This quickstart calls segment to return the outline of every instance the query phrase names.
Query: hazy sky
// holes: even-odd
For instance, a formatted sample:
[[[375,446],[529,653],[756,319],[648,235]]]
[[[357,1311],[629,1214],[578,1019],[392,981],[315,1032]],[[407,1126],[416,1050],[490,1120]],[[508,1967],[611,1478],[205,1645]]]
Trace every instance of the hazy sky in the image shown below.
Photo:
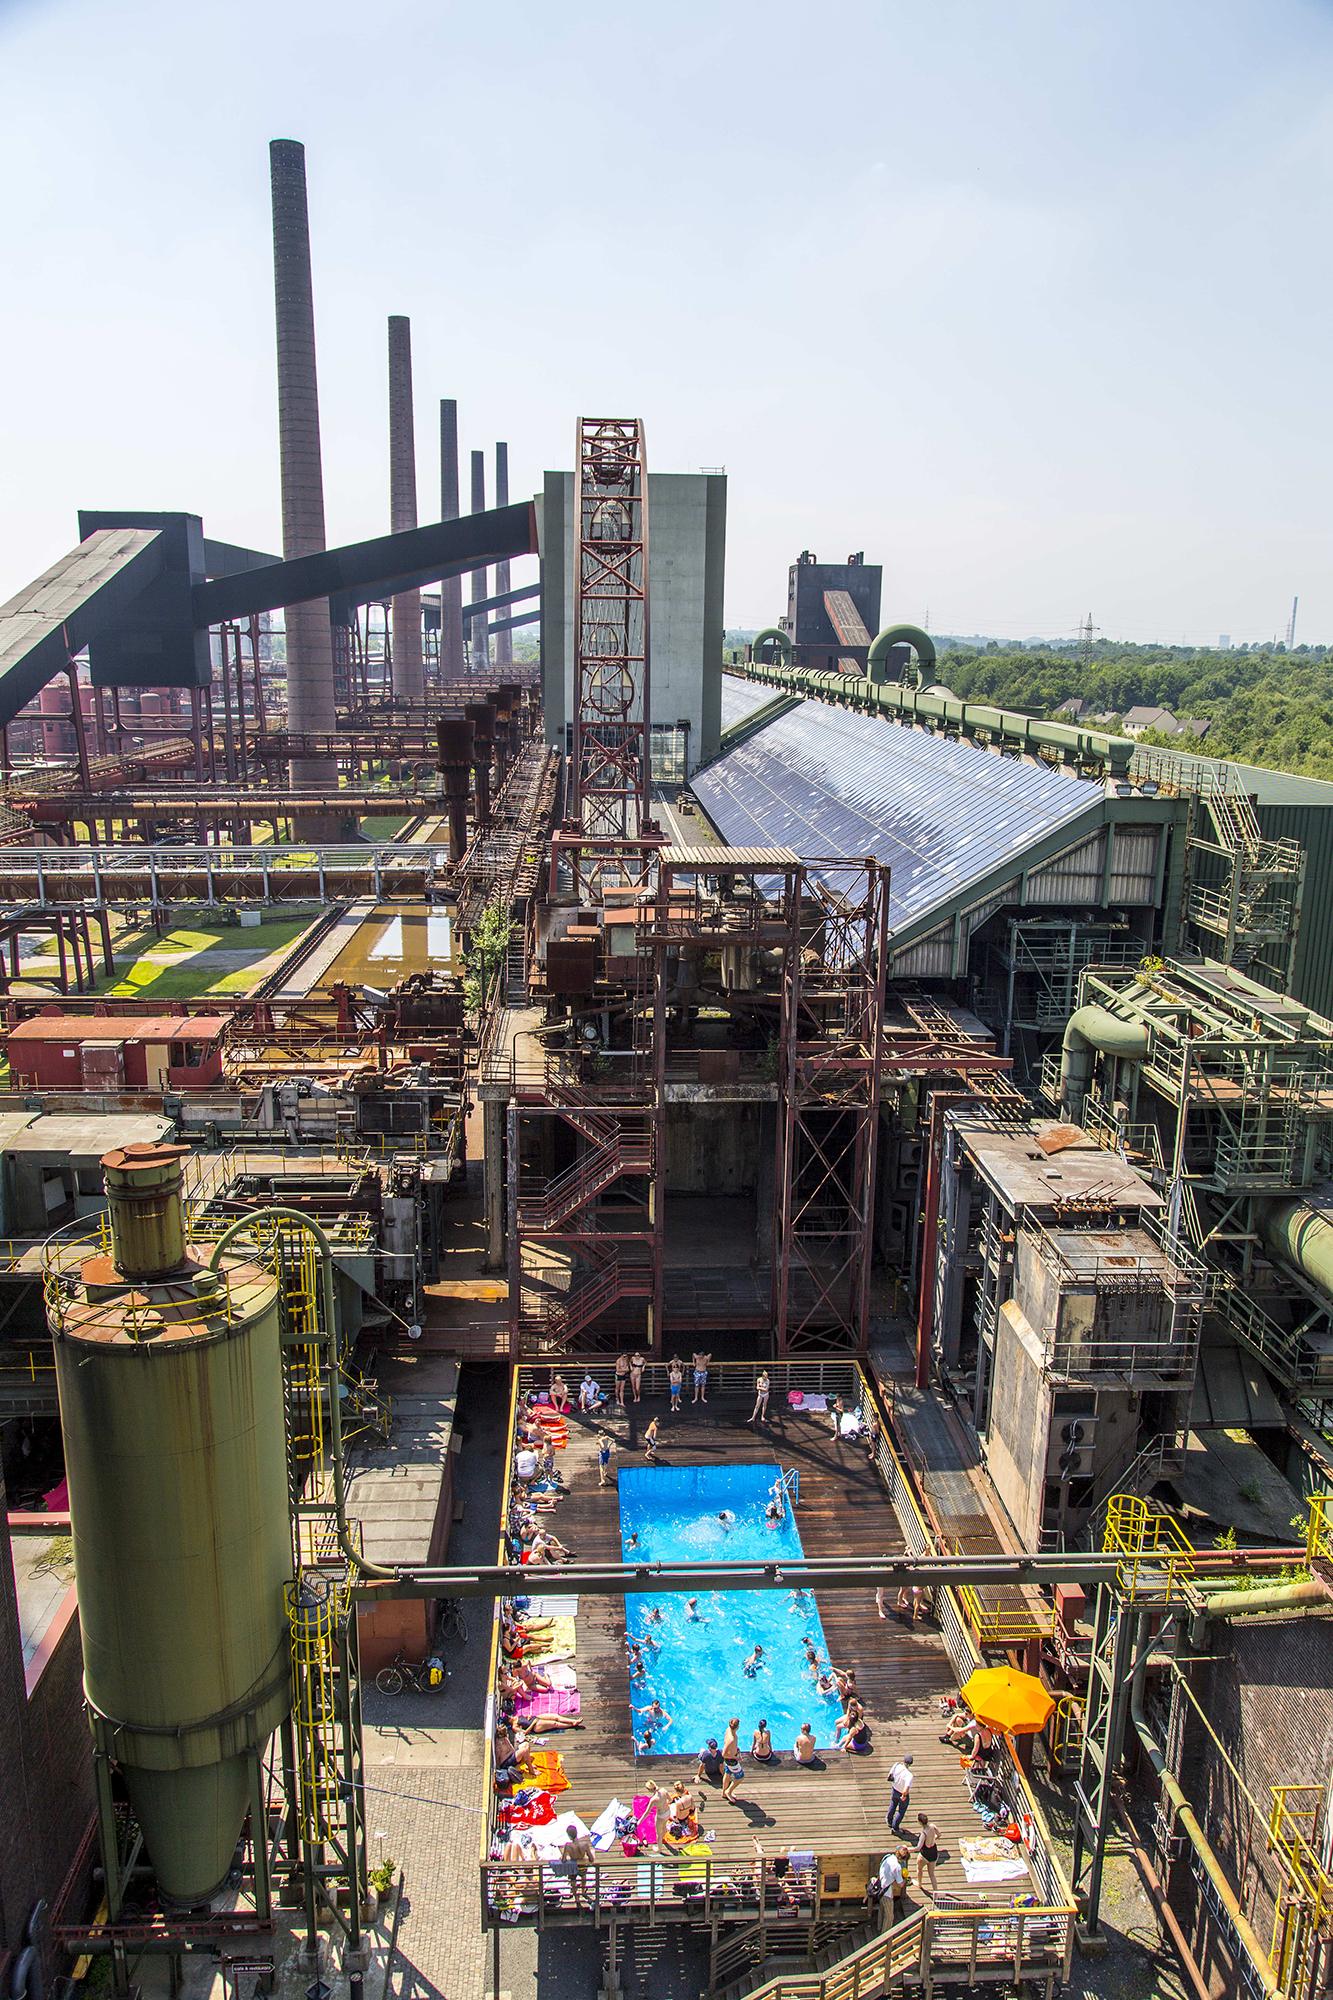
[[[464,448],[509,438],[514,492],[532,491],[545,466],[570,464],[577,415],[643,415],[655,468],[729,470],[728,620],[758,625],[784,609],[786,566],[804,546],[831,560],[859,547],[885,567],[885,616],[929,619],[934,630],[1059,634],[1087,614],[1116,636],[1203,639],[1272,637],[1301,593],[1299,636],[1333,638],[1328,494],[1333,277],[1333,0],[827,0],[817,7],[785,0],[521,0],[489,5],[367,0],[0,0],[0,166],[5,274],[0,299],[0,601],[74,542],[77,506],[190,508],[216,536],[276,548],[278,513],[267,140],[296,136],[308,150],[327,508],[331,540],[387,529],[385,315],[413,320],[422,519],[434,511],[438,397],[457,396]]]

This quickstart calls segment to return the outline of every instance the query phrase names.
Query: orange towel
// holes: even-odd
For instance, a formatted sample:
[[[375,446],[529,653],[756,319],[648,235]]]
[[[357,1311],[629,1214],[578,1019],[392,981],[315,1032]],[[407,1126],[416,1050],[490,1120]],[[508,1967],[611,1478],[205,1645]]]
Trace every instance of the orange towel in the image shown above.
[[[540,1788],[551,1794],[557,1794],[569,1788],[570,1780],[565,1776],[562,1756],[558,1753],[549,1751],[529,1752],[524,1761]]]

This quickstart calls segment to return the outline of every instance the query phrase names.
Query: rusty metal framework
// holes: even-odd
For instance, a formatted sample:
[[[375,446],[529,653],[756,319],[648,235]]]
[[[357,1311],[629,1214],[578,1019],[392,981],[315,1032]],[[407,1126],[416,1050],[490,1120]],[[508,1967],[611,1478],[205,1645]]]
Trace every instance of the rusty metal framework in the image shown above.
[[[570,819],[590,835],[633,838],[648,829],[651,813],[647,467],[642,423],[636,419],[583,419],[579,420],[575,481],[576,546],[574,567],[575,693]]]

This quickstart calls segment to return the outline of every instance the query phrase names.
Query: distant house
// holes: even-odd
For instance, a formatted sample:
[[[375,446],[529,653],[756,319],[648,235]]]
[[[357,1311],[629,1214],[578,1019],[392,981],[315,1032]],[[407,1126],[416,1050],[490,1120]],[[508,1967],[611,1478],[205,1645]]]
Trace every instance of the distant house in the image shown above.
[[[1126,735],[1137,737],[1149,730],[1170,736],[1186,735],[1200,741],[1208,732],[1212,724],[1208,718],[1178,718],[1169,710],[1158,706],[1137,705],[1124,712],[1122,726]]]
[[[1052,714],[1057,717],[1063,716],[1075,720],[1088,716],[1092,703],[1080,697],[1069,697],[1054,708]]]
[[[1123,713],[1122,724],[1126,735],[1136,737],[1149,730],[1171,735],[1180,733],[1181,725],[1172,712],[1159,706],[1135,705]]]

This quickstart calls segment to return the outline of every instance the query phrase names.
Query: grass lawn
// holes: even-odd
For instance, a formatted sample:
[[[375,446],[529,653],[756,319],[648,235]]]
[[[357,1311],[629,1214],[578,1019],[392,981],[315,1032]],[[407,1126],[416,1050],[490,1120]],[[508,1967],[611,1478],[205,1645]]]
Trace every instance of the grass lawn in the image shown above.
[[[114,940],[118,971],[111,979],[100,974],[94,990],[109,997],[142,997],[162,1000],[192,998],[211,993],[247,993],[257,981],[262,962],[297,939],[314,919],[312,915],[266,920],[256,927],[190,925],[176,928],[158,938],[151,930],[128,933]],[[29,977],[55,973],[57,962],[55,951],[42,951],[39,965],[35,956],[24,959]],[[247,963],[237,966],[233,955],[247,953]]]
[[[408,819],[401,815],[361,816],[359,823],[362,838],[375,842],[393,841],[408,823]]]

